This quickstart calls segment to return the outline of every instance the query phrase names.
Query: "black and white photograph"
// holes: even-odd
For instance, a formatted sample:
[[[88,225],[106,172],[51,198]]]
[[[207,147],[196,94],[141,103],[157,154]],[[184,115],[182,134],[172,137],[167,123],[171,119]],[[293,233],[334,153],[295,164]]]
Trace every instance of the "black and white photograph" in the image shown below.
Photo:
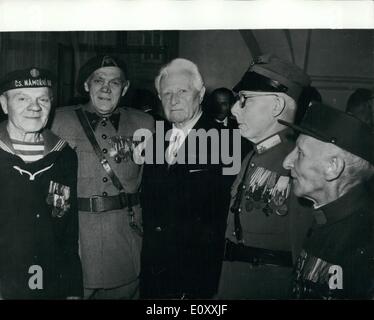
[[[0,174],[0,300],[80,300],[136,300],[134,311],[146,319],[164,319],[198,317],[228,318],[234,301],[267,300],[374,300],[374,4],[370,1],[275,1],[111,1],[105,4],[100,1],[56,1],[56,6],[41,0],[26,6],[24,1],[0,1]]]

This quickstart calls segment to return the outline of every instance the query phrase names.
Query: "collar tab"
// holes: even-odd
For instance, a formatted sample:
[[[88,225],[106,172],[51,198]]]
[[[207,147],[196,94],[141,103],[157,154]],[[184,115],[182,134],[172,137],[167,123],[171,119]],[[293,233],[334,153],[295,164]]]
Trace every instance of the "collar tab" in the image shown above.
[[[255,147],[256,153],[261,154],[283,142],[279,134],[276,134],[266,139],[255,145]]]

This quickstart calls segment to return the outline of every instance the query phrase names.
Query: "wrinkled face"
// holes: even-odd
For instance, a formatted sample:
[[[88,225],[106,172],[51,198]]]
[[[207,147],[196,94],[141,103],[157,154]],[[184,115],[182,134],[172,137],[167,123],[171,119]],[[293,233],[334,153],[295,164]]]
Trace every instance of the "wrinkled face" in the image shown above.
[[[30,133],[37,132],[44,128],[48,120],[48,118],[51,108],[51,97],[50,90],[45,87],[40,88],[24,88],[8,90],[5,94],[0,97],[1,104],[4,113],[8,114],[8,120],[15,129],[22,134],[23,133]]]
[[[269,136],[268,131],[269,133],[274,126],[277,126],[277,120],[273,115],[274,105],[276,94],[252,92],[250,91],[241,91],[239,94],[239,99],[233,106],[231,110],[232,114],[235,116],[238,123],[241,135],[245,138],[253,142],[257,142],[264,139]]]
[[[324,169],[326,165],[328,154],[328,144],[306,135],[301,134],[298,138],[294,150],[284,159],[283,166],[286,169],[291,170],[291,175],[293,179],[294,186],[293,187],[293,192],[298,196],[307,198],[311,200],[318,200],[324,192],[324,188],[326,185],[326,181],[324,173]]]
[[[214,95],[213,100],[213,107],[212,105],[215,115],[215,117],[219,120],[223,120],[229,115],[231,106],[230,96],[226,94],[222,93],[218,93]]]
[[[120,68],[116,67],[103,67],[93,72],[92,74],[84,84],[85,89],[89,94],[91,103],[97,113],[105,115],[112,113],[116,108],[120,99],[126,92],[129,86],[129,82],[125,80],[122,72]]]
[[[183,124],[193,118],[200,110],[200,104],[205,92],[204,88],[200,91],[195,88],[192,81],[192,75],[185,71],[174,71],[161,79],[160,86],[160,90],[159,94],[166,118],[172,123]]]

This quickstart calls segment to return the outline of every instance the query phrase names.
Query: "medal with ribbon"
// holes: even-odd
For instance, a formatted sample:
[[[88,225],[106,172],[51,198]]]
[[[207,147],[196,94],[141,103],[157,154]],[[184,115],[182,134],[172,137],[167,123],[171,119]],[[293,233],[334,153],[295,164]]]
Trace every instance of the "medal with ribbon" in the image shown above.
[[[280,216],[285,216],[288,212],[288,208],[286,202],[290,192],[290,178],[286,176],[282,176],[276,173],[262,167],[254,167],[251,171],[249,182],[245,189],[245,208],[247,212],[251,212],[254,209],[261,209],[267,217],[268,216],[274,213]]]
[[[52,217],[54,217],[61,218],[70,208],[70,187],[64,185],[53,181],[50,181],[49,190],[46,200],[47,204],[51,206],[52,206]]]
[[[114,136],[109,138],[109,142],[110,146],[109,153],[110,157],[114,158],[114,160],[119,164],[122,160],[126,162],[130,160],[130,159],[133,160],[133,154],[134,150],[141,141],[135,141],[132,137],[120,136]]]

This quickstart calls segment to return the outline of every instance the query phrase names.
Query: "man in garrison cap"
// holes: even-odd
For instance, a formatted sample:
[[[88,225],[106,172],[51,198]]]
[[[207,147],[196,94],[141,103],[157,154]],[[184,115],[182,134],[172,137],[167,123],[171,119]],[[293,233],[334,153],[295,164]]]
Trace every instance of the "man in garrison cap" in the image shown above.
[[[66,142],[45,128],[51,110],[52,88],[55,84],[54,79],[48,70],[32,67],[8,73],[0,82],[0,100],[1,106],[8,119],[0,124],[0,176],[1,182],[0,191],[1,195],[0,208],[0,297],[7,299],[55,299],[78,298],[83,296],[82,271],[78,251],[78,219],[76,183],[77,175],[77,155]]]
[[[304,237],[311,220],[310,216],[303,213],[309,208],[302,206],[292,194],[291,190],[292,186],[289,171],[282,168],[282,160],[294,147],[293,131],[276,121],[281,119],[293,122],[297,108],[297,101],[304,87],[308,86],[310,82],[309,78],[299,67],[272,54],[267,54],[255,58],[247,71],[233,90],[238,93],[238,99],[231,110],[237,120],[241,135],[253,144],[253,151],[249,152],[243,160],[241,170],[232,186],[231,197],[231,204],[227,222],[225,252],[218,294],[217,298],[228,299],[267,299],[288,298],[293,261],[298,255]]]
[[[354,116],[322,104],[314,104],[308,111],[299,126],[284,121],[280,121],[300,133],[294,149],[285,159],[283,165],[291,174],[294,184],[293,192],[299,197],[307,198],[313,202],[315,222],[309,231],[296,265],[294,277],[293,290],[294,298],[329,299],[372,299],[374,295],[374,244],[373,233],[374,210],[372,197],[363,183],[373,176],[374,151],[374,134],[369,126]]]
[[[140,267],[141,232],[140,227],[141,213],[138,194],[142,171],[142,166],[137,164],[133,157],[138,142],[133,133],[142,127],[153,131],[153,121],[151,116],[131,108],[119,108],[120,97],[126,94],[130,84],[124,62],[113,56],[97,56],[86,62],[79,71],[77,82],[78,92],[89,97],[87,104],[59,108],[52,125],[52,130],[66,139],[77,152],[79,161],[78,176],[78,198],[80,233],[80,245],[85,293],[85,297],[91,299],[133,299],[138,297],[138,279]]]

